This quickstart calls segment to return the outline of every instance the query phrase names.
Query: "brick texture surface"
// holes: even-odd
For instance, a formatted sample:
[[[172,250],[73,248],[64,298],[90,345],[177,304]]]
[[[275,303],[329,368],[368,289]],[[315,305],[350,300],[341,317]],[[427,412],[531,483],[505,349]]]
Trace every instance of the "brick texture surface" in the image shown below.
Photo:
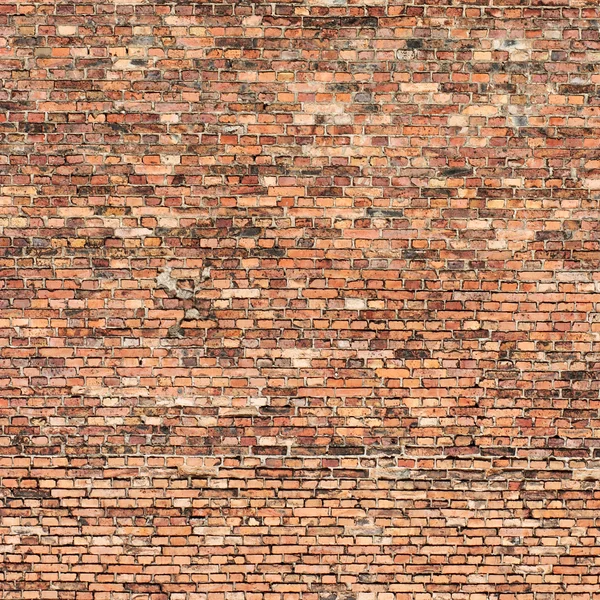
[[[3,600],[591,600],[600,598],[600,10],[593,0],[276,0],[272,2],[160,0],[2,0],[0,8],[0,591]]]

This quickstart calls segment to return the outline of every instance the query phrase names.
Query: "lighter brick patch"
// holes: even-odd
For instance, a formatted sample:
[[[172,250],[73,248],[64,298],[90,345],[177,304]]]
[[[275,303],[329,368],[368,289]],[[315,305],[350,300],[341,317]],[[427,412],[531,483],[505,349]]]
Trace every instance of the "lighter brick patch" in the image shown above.
[[[435,83],[402,83],[400,86],[400,90],[403,92],[413,92],[417,93],[430,92],[436,92],[439,88],[439,84]]]
[[[238,289],[225,289],[222,293],[222,297],[226,299],[233,298],[256,298],[260,297],[260,289],[250,288],[242,288]]]
[[[152,234],[154,232],[150,229],[144,228],[119,228],[115,230],[115,237],[122,238],[137,238],[147,236]]]
[[[353,310],[361,310],[367,308],[367,300],[360,298],[345,298],[345,305],[346,309]]]
[[[490,105],[471,105],[463,109],[462,114],[472,116],[490,116],[498,114],[498,107]]]
[[[587,179],[583,179],[582,184],[583,182],[583,187],[585,187],[591,190],[596,190],[600,189],[600,178],[585,178]]]

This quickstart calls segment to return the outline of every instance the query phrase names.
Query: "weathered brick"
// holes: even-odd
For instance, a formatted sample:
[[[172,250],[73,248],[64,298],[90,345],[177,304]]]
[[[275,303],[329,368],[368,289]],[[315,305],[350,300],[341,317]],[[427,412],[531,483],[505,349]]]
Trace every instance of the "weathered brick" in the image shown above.
[[[599,535],[595,521],[600,480],[600,243],[599,6],[588,0],[507,1],[277,0],[273,2],[128,0],[104,3],[25,0],[0,4],[0,594],[6,600],[288,600],[597,600]]]

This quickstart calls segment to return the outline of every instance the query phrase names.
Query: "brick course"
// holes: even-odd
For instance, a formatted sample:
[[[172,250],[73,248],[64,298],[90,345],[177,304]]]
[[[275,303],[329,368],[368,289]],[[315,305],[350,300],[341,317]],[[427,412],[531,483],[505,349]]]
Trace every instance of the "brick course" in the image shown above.
[[[5,600],[597,600],[600,596],[600,7],[590,0],[376,0],[200,1],[150,0],[7,2],[0,3],[0,593]]]

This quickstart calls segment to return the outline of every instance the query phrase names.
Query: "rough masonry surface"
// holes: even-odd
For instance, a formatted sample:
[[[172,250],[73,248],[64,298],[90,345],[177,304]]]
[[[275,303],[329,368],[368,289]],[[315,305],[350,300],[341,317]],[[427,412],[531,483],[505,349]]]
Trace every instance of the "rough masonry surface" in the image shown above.
[[[596,600],[600,594],[600,10],[593,0],[273,0],[112,0],[4,0],[0,5],[0,591],[3,600]]]

